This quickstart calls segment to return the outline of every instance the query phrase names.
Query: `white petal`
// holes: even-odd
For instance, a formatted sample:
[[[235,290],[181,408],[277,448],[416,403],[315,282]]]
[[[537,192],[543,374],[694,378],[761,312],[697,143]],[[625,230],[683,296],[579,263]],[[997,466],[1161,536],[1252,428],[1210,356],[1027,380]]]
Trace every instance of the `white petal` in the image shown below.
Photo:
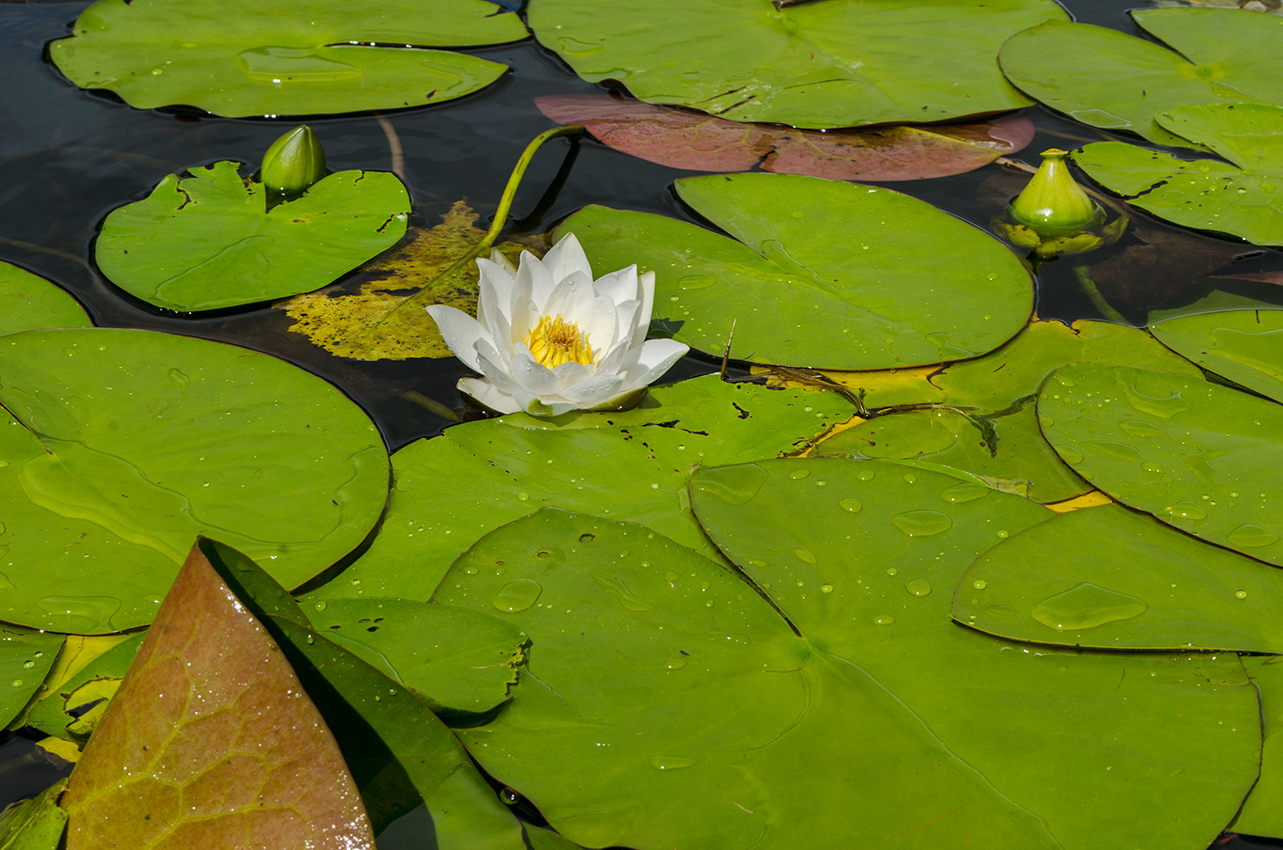
[[[665,372],[689,350],[688,346],[669,339],[646,340],[639,353],[637,364],[626,373],[625,387],[627,391],[651,384]]]
[[[598,294],[608,296],[617,304],[630,300],[637,300],[640,296],[640,291],[636,264],[623,269],[606,274],[597,280],[594,285]]]
[[[560,384],[556,392],[563,394],[570,388],[592,378],[597,369],[593,366],[571,361],[557,366],[552,370],[559,380]]]
[[[575,410],[578,406],[572,402],[562,400],[556,397],[541,398],[538,394],[523,392],[514,397],[516,402],[520,405],[519,409],[533,416],[548,417],[554,417]]]
[[[580,272],[591,281],[592,277],[592,270],[585,254],[577,238],[573,233],[569,233],[547,252],[542,261],[551,274],[554,280],[561,280],[575,272]]]
[[[591,407],[601,403],[618,394],[623,383],[623,376],[617,375],[600,375],[563,390],[561,395],[567,399],[574,402],[580,407]]]
[[[509,277],[515,277],[517,269],[505,255],[499,249],[493,249],[489,259],[489,261],[502,268]]]
[[[523,251],[520,257],[520,266],[515,278],[514,301],[523,292],[529,294],[539,312],[545,312],[543,308],[557,281],[543,263],[528,251]]]
[[[494,351],[494,347],[484,340],[479,340],[475,347],[478,355],[479,371],[502,392],[511,393],[521,388],[508,371],[506,358]]]
[[[461,378],[457,384],[458,390],[487,408],[501,414],[517,412],[521,409],[514,398],[510,395],[500,391],[493,385],[486,381],[473,378]]]
[[[505,323],[509,321],[511,305],[515,283],[511,275],[488,260],[476,259],[479,270],[477,319],[484,326],[493,327],[495,314],[504,316]]]
[[[645,340],[651,319],[654,302],[655,280],[655,272],[648,271],[638,277],[641,303],[636,319],[637,323],[633,335],[633,344],[640,346]]]
[[[529,334],[537,326],[540,316],[532,299],[527,295],[523,295],[513,302],[509,335],[505,341],[508,357],[515,355],[517,345],[524,343]]]
[[[625,338],[618,341],[614,347],[603,357],[598,361],[597,370],[599,374],[616,374],[626,372],[628,368],[636,363],[636,356],[628,358],[631,348],[631,340]],[[640,347],[637,347],[636,353],[640,353]]]
[[[432,305],[424,308],[436,323],[447,345],[457,358],[476,371],[481,372],[474,347],[477,340],[489,338],[488,331],[474,319],[456,308],[443,305]]]
[[[598,296],[580,315],[577,324],[582,335],[586,336],[596,358],[600,358],[614,346],[617,336],[617,329],[620,323],[615,304],[606,297]],[[626,326],[631,332],[631,321]]]
[[[518,344],[509,366],[512,376],[523,390],[543,395],[557,392],[561,382],[552,371],[535,360],[529,349],[523,344]]]
[[[591,278],[576,271],[558,281],[540,310],[542,315],[553,316],[561,315],[569,322],[579,322],[581,316],[593,302],[595,296]]]

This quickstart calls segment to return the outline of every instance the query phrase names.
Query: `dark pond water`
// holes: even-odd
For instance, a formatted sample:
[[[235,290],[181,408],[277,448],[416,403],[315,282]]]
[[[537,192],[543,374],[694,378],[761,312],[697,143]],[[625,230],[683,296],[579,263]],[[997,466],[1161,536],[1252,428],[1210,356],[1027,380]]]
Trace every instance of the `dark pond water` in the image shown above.
[[[229,341],[276,354],[324,376],[342,388],[375,418],[391,450],[439,431],[450,422],[413,399],[423,395],[453,409],[459,402],[454,382],[467,371],[453,360],[361,363],[333,358],[288,329],[289,319],[269,308],[250,308],[199,320],[163,313],[130,298],[105,281],[92,266],[90,248],[99,224],[111,209],[143,197],[164,175],[225,158],[256,162],[267,145],[296,122],[213,118],[178,110],[138,111],[111,96],[79,92],[44,58],[46,43],[65,34],[87,2],[0,1],[0,257],[57,282],[78,297],[99,325],[150,328]],[[415,224],[430,227],[457,199],[465,198],[484,217],[494,209],[511,166],[531,137],[554,125],[534,108],[536,95],[592,91],[557,59],[529,41],[475,52],[513,67],[497,85],[461,101],[387,115],[405,154],[405,177],[415,199]],[[539,233],[590,202],[695,220],[670,191],[673,179],[691,173],[637,161],[593,141],[555,141],[536,156],[512,212],[521,231]],[[1110,274],[1097,276],[1102,293],[1122,314],[1140,323],[1150,307],[1196,298],[1195,279],[1222,267],[1248,271],[1283,270],[1283,254],[1154,225],[1156,232],[1179,235],[1170,263],[1161,268],[1121,262],[1131,236],[1099,259],[1119,258]],[[891,185],[982,226],[1024,182],[1024,176],[991,166],[953,178]],[[389,138],[374,115],[309,118],[334,169],[390,169]],[[0,807],[42,789],[64,772],[49,764],[27,737],[0,735]],[[1064,263],[1049,263],[1039,270],[1037,313],[1045,318],[1098,318],[1099,312]],[[1028,110],[1040,133],[1022,158],[1032,163],[1045,147],[1073,147],[1104,136],[1038,108]],[[1122,3],[1111,0],[1068,0],[1064,3],[1078,19],[1135,33]],[[674,380],[715,370],[718,364],[692,355],[668,373]],[[1283,847],[1283,842],[1230,838],[1224,848]],[[381,847],[410,847],[410,842],[390,838]]]

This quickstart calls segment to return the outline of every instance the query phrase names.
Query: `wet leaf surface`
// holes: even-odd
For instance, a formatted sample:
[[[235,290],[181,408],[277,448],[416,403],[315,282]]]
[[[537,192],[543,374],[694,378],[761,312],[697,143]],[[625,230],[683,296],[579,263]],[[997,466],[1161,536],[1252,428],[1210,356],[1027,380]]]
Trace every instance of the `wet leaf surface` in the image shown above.
[[[1130,15],[1139,27],[1156,38],[1159,44],[1102,27],[1053,21],[1018,34],[1003,45],[999,57],[1003,73],[1023,92],[1079,121],[1105,129],[1131,131],[1161,145],[1190,146],[1190,138],[1154,119],[1160,114],[1185,105],[1252,101],[1283,106],[1283,87],[1274,68],[1283,40],[1283,31],[1274,20],[1238,10],[1170,8],[1133,10]]]
[[[1044,385],[1038,403],[1041,427],[1061,457],[1083,477],[1117,500],[1208,541],[1277,565],[1283,564],[1280,515],[1276,505],[1283,482],[1275,457],[1283,437],[1283,407],[1213,383],[1131,368],[1078,363],[1059,369]]]
[[[721,172],[746,171],[758,165],[765,171],[845,180],[886,181],[916,180],[965,173],[1025,147],[1033,137],[1033,123],[1019,115],[990,122],[923,127],[897,126],[866,130],[806,131],[765,124],[746,124],[696,112],[615,98],[602,94],[542,96],[535,103],[545,115],[563,125],[580,124],[609,147],[654,163],[691,170]]]
[[[0,338],[1,403],[13,414],[2,429],[5,530],[0,538],[15,566],[0,568],[0,618],[53,631],[96,634],[136,627],[150,622],[183,557],[186,543],[200,533],[219,534],[262,560],[287,587],[301,584],[356,547],[372,528],[386,502],[388,463],[381,437],[366,415],[330,384],[284,361],[231,345],[140,330],[68,329],[28,332]]]
[[[1283,572],[1233,551],[1212,546],[1149,517],[1114,505],[1067,513],[1014,536],[982,555],[964,576],[960,588],[981,584],[984,593],[955,595],[953,617],[961,622],[1006,638],[1069,646],[1180,650],[1186,648],[1278,653],[1283,650],[1283,632],[1274,613],[1283,605]]]
[[[864,459],[930,463],[953,467],[994,482],[1002,490],[1018,493],[1040,503],[1058,502],[1090,491],[1092,487],[1063,463],[1040,433],[1033,402],[1030,401],[1001,415],[976,416],[943,409],[906,411],[873,418],[824,441],[817,448],[817,454],[841,453]]]
[[[1230,825],[1230,829],[1253,835],[1283,838],[1283,814],[1275,803],[1283,791],[1283,665],[1283,659],[1277,656],[1247,656],[1242,659],[1242,663],[1261,695],[1263,724],[1265,738],[1262,752],[1261,775],[1234,821]]]
[[[58,850],[66,826],[67,815],[58,805],[58,800],[65,790],[66,784],[65,780],[54,784],[37,796],[0,812],[0,850]]]
[[[474,225],[479,216],[461,200],[442,216],[442,223],[430,229],[411,228],[411,241],[359,268],[357,292],[346,282],[325,290],[297,296],[279,305],[294,322],[290,330],[304,334],[315,344],[335,355],[358,360],[399,360],[417,357],[453,357],[436,325],[421,307],[430,304],[446,304],[472,315],[476,314],[478,270],[471,262],[457,274],[445,274],[458,259],[473,250],[486,233]],[[516,265],[523,250],[532,250],[540,256],[546,247],[541,237],[528,237],[499,243],[496,247]],[[425,289],[430,294],[416,303],[407,300]]]
[[[75,299],[61,288],[40,277],[9,263],[0,261],[0,335],[27,330],[55,327],[87,327],[92,325],[91,320]]]
[[[1230,160],[1183,160],[1171,155],[1119,142],[1104,142],[1087,145],[1075,154],[1075,162],[1095,180],[1115,192],[1127,196],[1129,203],[1179,225],[1234,235],[1261,245],[1283,245],[1283,197],[1275,192],[1283,182],[1283,166],[1278,165],[1283,148],[1278,135],[1283,132],[1283,107],[1243,103],[1180,107],[1157,116],[1158,122]]]
[[[1283,402],[1283,310],[1270,309],[1223,311],[1174,318],[1152,324],[1150,329],[1160,341],[1208,370],[1277,401]]]
[[[4,728],[19,715],[45,679],[62,648],[63,638],[59,635],[47,634],[0,623],[0,729]]]
[[[127,292],[153,305],[180,312],[210,310],[267,301],[321,288],[395,243],[404,235],[410,208],[409,196],[399,179],[387,172],[344,171],[326,176],[297,199],[268,208],[263,184],[241,179],[236,162],[224,161],[191,170],[189,178],[170,174],[144,200],[118,208],[107,217],[95,245],[95,259],[107,278]]]
[[[537,38],[587,81],[617,80],[643,101],[689,106],[737,121],[766,121],[802,127],[846,127],[874,123],[938,121],[1017,108],[1028,103],[996,70],[994,58],[1004,39],[1032,25],[1066,18],[1062,8],[1044,0],[967,0],[932,9],[889,0],[874,0],[775,5],[757,0],[639,0],[603,16],[599,5],[589,0],[534,0],[528,20]]]
[[[68,850],[129,846],[137,848],[222,848],[252,843],[277,848],[373,848],[373,836],[358,793],[331,734],[276,644],[215,572],[198,547],[193,547],[138,655],[71,778],[62,804],[69,814]]]
[[[1015,335],[1029,320],[1033,304],[1030,276],[1017,257],[996,239],[923,202],[890,190],[794,175],[740,174],[679,178],[676,191],[684,201],[734,238],[657,215],[589,206],[563,223],[557,233],[575,232],[594,267],[615,268],[634,262],[657,275],[654,316],[678,326],[672,338],[705,352],[722,355],[734,327],[731,357],[752,362],[827,369],[900,368],[972,357],[994,349]],[[949,254],[921,251],[924,240],[952,246]]]
[[[58,682],[46,682],[47,694],[32,707],[26,721],[29,726],[39,729],[48,735],[82,744],[104,712],[108,701],[114,696],[139,649],[146,633],[133,633],[92,660],[75,674]]]
[[[643,522],[682,544],[716,558],[716,552],[690,514],[686,493],[687,473],[694,465],[728,463],[800,450],[822,430],[854,413],[849,403],[836,394],[792,391],[778,392],[749,384],[727,384],[712,375],[652,389],[648,400],[630,412],[569,415],[564,423],[519,415],[454,426],[438,437],[413,443],[394,454],[394,482],[388,513],[371,547],[339,577],[308,596],[308,600],[366,596],[427,600],[455,559],[483,534],[547,505]],[[467,479],[466,491],[451,483]]]
[[[518,17],[482,0],[393,0],[375,9],[334,0],[316,0],[304,10],[283,0],[269,0],[228,16],[217,0],[99,0],[77,19],[73,37],[52,42],[49,53],[60,70],[79,86],[110,89],[140,109],[185,104],[228,117],[293,115],[396,109],[458,98],[491,84],[508,69],[505,65],[462,54],[421,48],[484,45],[520,40],[528,35]]]

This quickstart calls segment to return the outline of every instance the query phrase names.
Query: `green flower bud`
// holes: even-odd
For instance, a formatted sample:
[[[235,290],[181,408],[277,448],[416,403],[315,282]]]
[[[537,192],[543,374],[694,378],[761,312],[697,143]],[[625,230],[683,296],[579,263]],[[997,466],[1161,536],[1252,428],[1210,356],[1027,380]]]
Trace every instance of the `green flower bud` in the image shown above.
[[[1088,229],[1104,219],[1103,211],[1074,180],[1064,160],[1067,151],[1050,149],[1042,153],[1043,160],[1038,170],[1026,187],[1010,205],[1010,215],[1014,221],[1027,226],[1046,238],[1053,238],[1075,231]]]
[[[270,146],[264,156],[261,171],[261,181],[270,195],[283,196],[287,199],[296,198],[326,175],[325,157],[322,147],[308,126],[302,125],[281,136]]]

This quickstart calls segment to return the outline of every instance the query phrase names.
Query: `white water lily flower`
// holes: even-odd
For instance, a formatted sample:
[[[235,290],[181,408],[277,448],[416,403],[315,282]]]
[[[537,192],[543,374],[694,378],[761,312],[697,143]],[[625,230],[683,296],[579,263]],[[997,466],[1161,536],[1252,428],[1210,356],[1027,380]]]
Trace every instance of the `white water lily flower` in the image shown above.
[[[461,378],[457,388],[480,404],[498,413],[524,412],[539,416],[556,416],[575,409],[613,409],[634,401],[689,348],[669,339],[646,340],[654,298],[654,272],[638,275],[636,265],[605,275],[594,282],[586,255],[574,235],[569,233],[540,260],[524,251],[517,270],[496,250],[490,260],[478,259],[480,278],[477,319],[446,305],[427,306],[452,353],[485,378]]]

